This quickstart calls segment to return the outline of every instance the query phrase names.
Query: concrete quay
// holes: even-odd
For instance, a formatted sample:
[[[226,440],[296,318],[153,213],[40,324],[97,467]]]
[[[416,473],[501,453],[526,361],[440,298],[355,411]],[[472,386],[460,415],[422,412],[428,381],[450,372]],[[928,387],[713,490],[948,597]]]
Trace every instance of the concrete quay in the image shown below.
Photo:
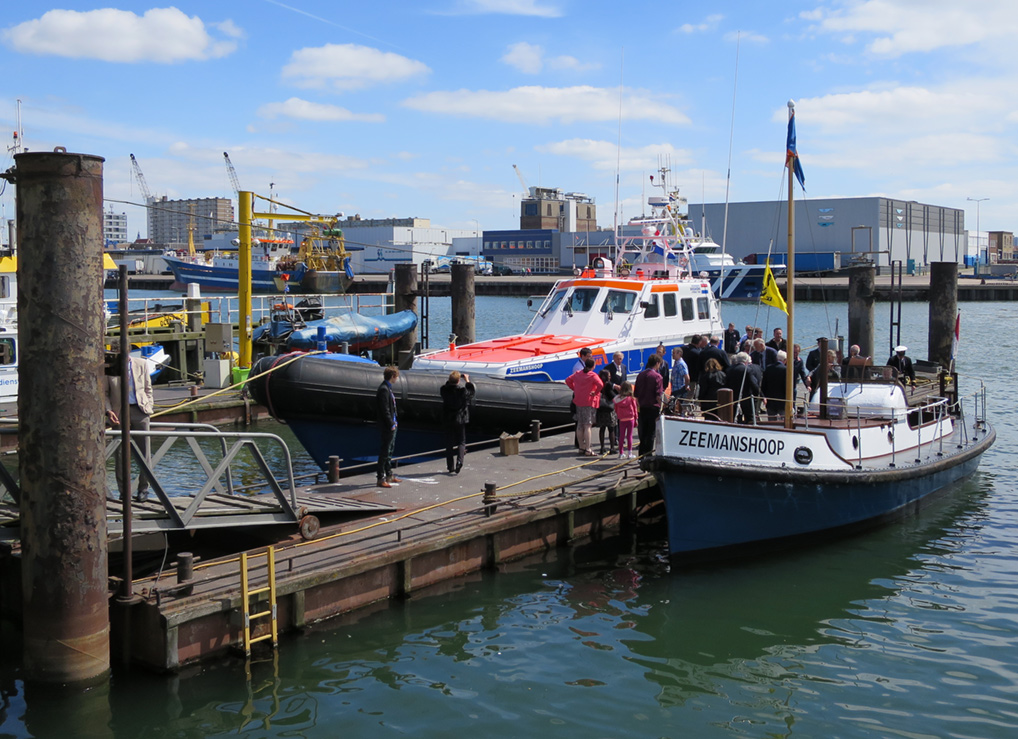
[[[400,485],[389,489],[376,488],[373,474],[304,489],[302,493],[340,494],[354,499],[391,505],[396,511],[332,522],[326,521],[315,539],[306,542],[294,533],[274,542],[278,632],[291,631],[387,599],[416,596],[432,585],[581,539],[602,537],[635,521],[638,513],[660,505],[653,477],[640,470],[635,459],[577,457],[571,433],[519,444],[520,454],[503,455],[498,448],[471,452],[460,475],[446,473],[444,458],[399,469]],[[174,671],[186,665],[220,655],[244,643],[239,556],[227,556],[195,564],[193,579],[180,581],[174,571],[133,583],[141,601],[127,609],[112,606],[112,644],[119,645],[129,638],[132,661],[157,671]],[[251,551],[251,588],[265,586],[268,577],[264,547]],[[270,633],[268,618],[251,621],[255,637]],[[256,596],[261,610],[268,608],[266,593]]]

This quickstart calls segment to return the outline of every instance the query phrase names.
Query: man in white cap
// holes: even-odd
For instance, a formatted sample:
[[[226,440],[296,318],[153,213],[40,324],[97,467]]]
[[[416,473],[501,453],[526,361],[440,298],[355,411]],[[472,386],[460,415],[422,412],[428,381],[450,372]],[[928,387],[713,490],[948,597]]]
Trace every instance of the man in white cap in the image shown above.
[[[906,356],[907,346],[900,345],[895,348],[894,353],[887,362],[887,366],[894,367],[898,372],[899,380],[906,385],[910,384],[914,386],[916,383],[916,376],[911,359]]]

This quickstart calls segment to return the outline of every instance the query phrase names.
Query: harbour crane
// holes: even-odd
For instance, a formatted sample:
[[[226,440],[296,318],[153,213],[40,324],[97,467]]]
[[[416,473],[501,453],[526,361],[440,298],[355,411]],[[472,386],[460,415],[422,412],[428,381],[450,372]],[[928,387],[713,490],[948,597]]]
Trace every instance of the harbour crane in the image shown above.
[[[523,194],[525,198],[531,195],[531,190],[517,165],[513,164],[513,168],[523,188]]]
[[[236,195],[239,197],[240,185],[238,177],[234,167],[227,152],[224,152],[224,157],[227,171],[233,188]]]
[[[130,157],[134,174],[138,182],[139,187],[147,205],[153,200],[152,196],[139,164],[134,154],[131,152]]]

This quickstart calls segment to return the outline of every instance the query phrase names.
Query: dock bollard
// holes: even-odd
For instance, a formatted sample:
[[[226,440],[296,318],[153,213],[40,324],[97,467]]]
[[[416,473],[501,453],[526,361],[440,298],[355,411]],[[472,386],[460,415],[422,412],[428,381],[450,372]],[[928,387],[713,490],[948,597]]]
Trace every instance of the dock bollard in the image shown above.
[[[186,586],[185,592],[189,594],[192,588],[192,582],[194,578],[194,555],[190,552],[179,552],[177,560],[177,580],[179,586]]]
[[[541,429],[541,421],[536,419],[531,421],[530,436],[530,442],[536,442],[540,441]]]
[[[194,398],[198,397],[199,393],[199,389],[198,389],[197,385],[192,385],[190,388],[190,397]]]
[[[497,507],[495,494],[497,487],[496,483],[490,482],[485,482],[484,487],[483,505],[485,506],[485,515],[490,516],[496,511]]]
[[[338,483],[340,478],[340,471],[341,459],[336,455],[331,455],[328,459],[328,482],[332,484]]]

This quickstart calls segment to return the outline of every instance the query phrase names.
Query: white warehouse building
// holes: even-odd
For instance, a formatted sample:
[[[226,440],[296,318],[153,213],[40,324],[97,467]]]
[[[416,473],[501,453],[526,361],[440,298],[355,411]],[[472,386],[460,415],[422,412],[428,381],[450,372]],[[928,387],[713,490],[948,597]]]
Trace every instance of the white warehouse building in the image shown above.
[[[847,266],[855,256],[867,255],[879,268],[899,259],[910,271],[919,271],[933,262],[966,262],[967,242],[963,210],[959,209],[881,197],[806,199],[795,202],[796,255],[839,253],[841,266]],[[729,203],[726,231],[725,227],[725,203],[689,204],[689,217],[699,231],[704,225],[708,233],[720,244],[724,233],[726,250],[737,260],[770,252],[773,263],[785,263],[787,253],[787,202],[772,201]]]

